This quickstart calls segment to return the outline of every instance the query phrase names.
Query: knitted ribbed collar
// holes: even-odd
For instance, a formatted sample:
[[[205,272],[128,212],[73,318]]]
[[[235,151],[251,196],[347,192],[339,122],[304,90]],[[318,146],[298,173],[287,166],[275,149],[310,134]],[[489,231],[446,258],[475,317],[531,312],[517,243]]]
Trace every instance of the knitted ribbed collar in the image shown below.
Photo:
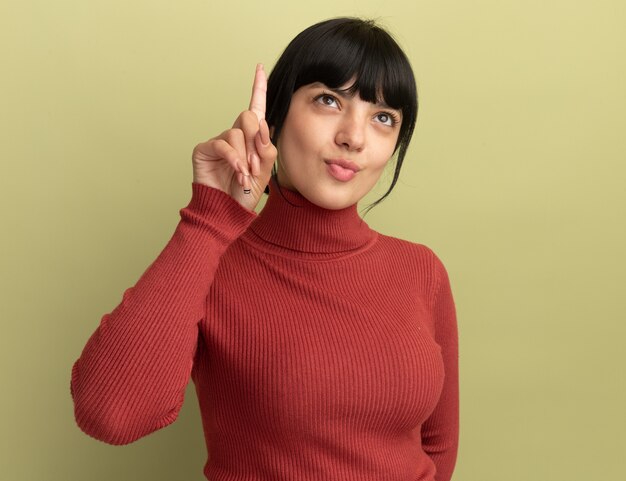
[[[351,206],[337,210],[326,209],[311,202],[298,192],[281,187],[282,193],[278,191],[279,187],[276,178],[272,176],[269,183],[269,195],[265,205],[248,229],[248,233],[254,233],[259,238],[286,253],[317,254],[333,257],[358,251],[374,242],[378,235],[358,214],[356,203]]]

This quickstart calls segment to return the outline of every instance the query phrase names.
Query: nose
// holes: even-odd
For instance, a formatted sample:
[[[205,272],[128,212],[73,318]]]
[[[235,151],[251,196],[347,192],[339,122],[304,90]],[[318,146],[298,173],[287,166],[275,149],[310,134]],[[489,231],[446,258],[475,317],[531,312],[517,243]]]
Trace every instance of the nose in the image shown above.
[[[339,124],[335,140],[337,144],[348,149],[348,150],[361,151],[365,145],[366,129],[366,121],[359,115],[355,111],[355,113],[345,115]]]

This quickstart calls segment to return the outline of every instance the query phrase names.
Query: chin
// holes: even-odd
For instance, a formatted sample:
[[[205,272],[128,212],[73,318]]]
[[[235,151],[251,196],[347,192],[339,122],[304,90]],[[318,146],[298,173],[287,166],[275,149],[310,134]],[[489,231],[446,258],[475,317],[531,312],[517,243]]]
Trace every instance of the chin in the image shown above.
[[[331,185],[329,186],[325,186],[315,190],[308,195],[304,192],[303,194],[309,201],[323,208],[331,210],[337,210],[346,208],[356,203],[358,200],[355,196],[341,188]]]
[[[333,202],[323,203],[318,203],[316,202],[317,205],[324,208],[328,210],[338,210],[343,209],[353,204],[349,203],[339,203]]]

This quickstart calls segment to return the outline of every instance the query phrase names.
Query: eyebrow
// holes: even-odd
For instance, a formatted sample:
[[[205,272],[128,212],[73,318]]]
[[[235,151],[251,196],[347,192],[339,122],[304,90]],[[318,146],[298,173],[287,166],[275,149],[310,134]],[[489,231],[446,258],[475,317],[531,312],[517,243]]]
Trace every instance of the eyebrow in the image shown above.
[[[327,86],[321,82],[314,82],[311,86],[312,88],[317,87],[323,87],[328,89],[335,93],[339,96],[345,99],[349,99],[354,98],[354,94],[350,94],[342,89],[336,88],[332,88]],[[401,109],[395,109],[391,107],[383,101],[375,103],[380,107],[400,112],[402,112]]]

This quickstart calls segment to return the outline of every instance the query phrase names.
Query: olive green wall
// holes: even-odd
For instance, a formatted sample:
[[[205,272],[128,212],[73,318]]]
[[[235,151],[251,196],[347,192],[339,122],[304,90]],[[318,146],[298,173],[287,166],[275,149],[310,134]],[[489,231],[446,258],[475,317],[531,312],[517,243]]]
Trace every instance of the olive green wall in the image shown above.
[[[290,39],[307,26],[332,16],[355,15],[378,18],[405,48],[417,75],[420,103],[417,128],[400,181],[392,195],[364,218],[380,232],[429,245],[448,267],[456,302],[460,332],[461,440],[454,481],[575,481],[626,479],[624,460],[626,417],[624,297],[626,228],[625,162],[626,8],[622,0],[570,1],[341,1],[293,2],[143,1],[4,0],[0,8],[0,162],[1,365],[2,369],[0,479],[15,481],[43,480],[200,481],[206,454],[193,383],[188,386],[186,402],[176,423],[130,445],[113,447],[88,437],[75,425],[69,389],[70,367],[103,315],[111,310],[168,241],[191,194],[191,151],[195,145],[229,128],[237,114],[247,107],[255,63],[264,62],[268,72]],[[386,177],[366,201],[376,200],[386,189]]]

